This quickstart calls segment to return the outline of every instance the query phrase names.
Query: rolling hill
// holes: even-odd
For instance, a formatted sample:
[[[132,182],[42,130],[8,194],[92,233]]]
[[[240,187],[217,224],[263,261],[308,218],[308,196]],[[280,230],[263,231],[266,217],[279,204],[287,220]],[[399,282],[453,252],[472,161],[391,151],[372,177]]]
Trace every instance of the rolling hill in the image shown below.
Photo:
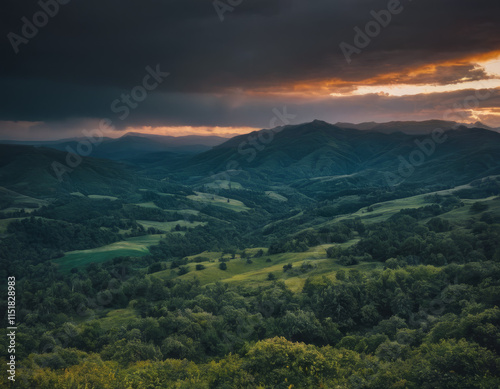
[[[5,189],[29,196],[53,197],[58,194],[76,192],[105,195],[122,194],[134,191],[138,184],[147,180],[138,177],[123,164],[89,157],[83,158],[81,164],[74,168],[72,172],[64,175],[62,181],[59,180],[53,166],[54,162],[65,166],[67,153],[62,151],[40,147],[16,145],[0,145],[0,183]]]

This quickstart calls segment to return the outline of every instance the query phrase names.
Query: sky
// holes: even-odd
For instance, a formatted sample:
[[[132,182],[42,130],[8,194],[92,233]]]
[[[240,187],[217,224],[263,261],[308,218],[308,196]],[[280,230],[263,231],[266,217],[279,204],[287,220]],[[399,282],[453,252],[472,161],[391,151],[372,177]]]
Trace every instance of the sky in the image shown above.
[[[119,136],[128,131],[175,135],[218,135],[227,137],[259,129],[320,119],[331,123],[342,122],[443,119],[468,123],[479,121],[493,127],[500,127],[500,4],[497,0],[282,0],[28,0],[5,0],[6,8],[0,16],[1,36],[0,89],[0,139],[54,139],[82,136],[84,130],[100,129],[108,136]]]

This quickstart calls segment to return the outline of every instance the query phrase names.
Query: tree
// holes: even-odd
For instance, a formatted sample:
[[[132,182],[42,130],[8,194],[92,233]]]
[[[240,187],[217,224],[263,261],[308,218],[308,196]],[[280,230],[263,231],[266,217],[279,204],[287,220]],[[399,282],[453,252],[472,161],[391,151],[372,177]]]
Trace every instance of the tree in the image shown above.
[[[102,353],[103,358],[108,360],[110,359],[116,361],[125,366],[132,362],[148,360],[162,360],[163,356],[159,348],[151,344],[146,344],[137,339],[130,341],[123,339],[113,344],[106,346]]]
[[[322,340],[323,336],[321,324],[312,312],[307,312],[300,310],[294,312],[287,311],[283,318],[281,318],[279,322],[283,335],[288,339],[294,341],[299,341],[307,343],[314,343]]]
[[[368,326],[372,326],[378,323],[379,322],[381,317],[379,313],[373,303],[372,304],[366,305],[361,308],[362,323]]]
[[[408,351],[408,347],[400,344],[399,342],[388,341],[381,344],[377,349],[375,354],[379,358],[384,361],[389,362],[394,362],[404,357],[405,353]]]
[[[219,269],[224,271],[227,270],[227,264],[225,262],[221,262],[219,265]]]
[[[341,269],[337,271],[335,275],[337,280],[341,281],[345,281],[347,279],[346,272],[346,271]]]
[[[484,202],[478,202],[480,201],[476,202],[471,206],[470,211],[472,213],[477,213],[485,211],[490,207]]]
[[[432,231],[439,233],[446,232],[450,230],[451,230],[451,225],[449,221],[438,217],[434,217],[436,218],[432,218],[427,224],[428,228]]]
[[[289,270],[291,270],[293,267],[293,265],[289,263],[289,264],[284,265],[283,267],[283,271],[286,272]]]
[[[158,272],[162,270],[162,266],[161,262],[157,262],[149,266],[148,273],[153,273]]]

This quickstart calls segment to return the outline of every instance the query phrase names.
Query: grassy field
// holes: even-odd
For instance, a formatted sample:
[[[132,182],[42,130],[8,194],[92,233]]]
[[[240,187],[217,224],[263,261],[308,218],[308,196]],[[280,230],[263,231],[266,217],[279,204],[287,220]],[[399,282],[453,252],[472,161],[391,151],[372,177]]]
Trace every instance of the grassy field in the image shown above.
[[[219,252],[206,252],[189,257],[189,273],[177,277],[177,269],[155,273],[151,276],[165,278],[197,279],[204,285],[214,283],[218,281],[225,282],[236,286],[241,285],[256,287],[273,282],[268,279],[269,273],[273,274],[275,279],[285,282],[288,288],[295,292],[301,291],[307,278],[327,277],[335,281],[335,275],[338,270],[356,269],[363,272],[383,268],[385,264],[378,262],[363,262],[354,266],[344,266],[339,264],[337,260],[326,258],[326,250],[332,244],[327,244],[313,247],[307,251],[300,253],[286,253],[269,256],[265,255],[259,258],[252,258],[259,249],[247,249],[246,253],[250,254],[252,263],[248,263],[237,254],[235,259],[230,259],[229,255],[224,256],[229,260],[225,271],[219,269],[220,262],[218,260],[223,254]],[[350,215],[342,216],[328,223],[355,217],[361,217],[365,223],[373,223],[385,220],[405,208],[417,208],[430,204],[425,199],[426,194],[412,197],[376,204],[372,212],[367,212],[366,208]],[[439,216],[454,222],[464,223],[472,218],[478,221],[485,212],[490,212],[500,217],[500,197],[496,196],[483,199],[463,200],[464,206]],[[475,202],[483,202],[489,207],[486,211],[478,213],[472,213],[470,209]],[[210,261],[201,263],[207,268],[200,271],[195,270],[196,263],[192,260],[198,256],[208,257]],[[358,238],[339,245],[345,248],[359,242]],[[312,265],[312,268],[302,271],[300,266],[305,263]],[[292,264],[292,270],[284,272],[282,267],[286,264]],[[422,220],[422,224],[428,220]],[[263,247],[264,252],[268,251]]]
[[[88,195],[88,198],[92,199],[103,200],[101,199],[106,199],[113,200],[113,201],[118,199],[118,198],[113,196],[99,195]]]
[[[356,268],[363,271],[384,267],[382,263],[360,263],[359,265],[347,267],[339,265],[336,260],[326,258],[326,248],[332,245],[324,245],[311,248],[307,252],[297,253],[287,253],[272,255],[266,255],[257,258],[253,257],[260,248],[254,248],[245,250],[251,257],[252,263],[248,264],[246,259],[241,259],[240,255],[236,255],[236,259],[230,259],[230,255],[223,255],[228,260],[226,271],[219,268],[220,263],[218,259],[222,257],[222,252],[206,252],[188,257],[190,273],[177,277],[177,269],[171,270],[166,270],[152,274],[151,276],[166,279],[176,278],[185,279],[197,279],[204,285],[210,284],[220,281],[236,285],[240,284],[255,287],[273,282],[268,279],[269,273],[273,273],[276,280],[282,280],[292,291],[300,292],[305,282],[306,278],[314,276],[326,276],[335,280],[335,273],[340,269]],[[200,271],[195,270],[197,263],[193,260],[199,256],[208,258],[211,262],[201,262],[206,268]],[[299,270],[303,263],[311,264],[313,268],[303,272]],[[282,267],[286,264],[292,264],[292,271],[284,272]],[[357,242],[356,239],[339,246],[346,247]],[[261,249],[266,253],[266,248]],[[267,262],[268,258],[272,262]]]
[[[370,207],[374,210],[370,212],[367,207],[364,208],[352,214],[338,217],[334,221],[339,221],[358,217],[362,219],[364,223],[375,223],[387,220],[402,209],[417,208],[430,204],[424,197],[428,195],[420,195],[411,197],[384,202],[375,204]]]
[[[243,189],[243,187],[240,183],[236,182],[232,182],[227,180],[216,180],[214,181],[209,183],[205,185],[207,187],[213,189]]]
[[[104,330],[118,329],[121,327],[125,327],[129,324],[131,320],[138,318],[138,316],[133,308],[126,308],[124,309],[118,309],[109,311],[104,317],[99,320],[101,325]]]
[[[21,194],[3,187],[0,187],[0,197],[7,200],[11,201],[10,207],[0,210],[3,212],[18,212],[22,210],[29,213],[45,205],[48,205],[48,201],[39,199]]]
[[[464,225],[467,221],[472,219],[478,221],[486,211],[500,218],[500,197],[496,196],[487,198],[470,200],[468,199],[462,200],[465,206],[460,208],[455,209],[449,212],[439,216],[439,217],[459,225]],[[471,206],[477,202],[483,203],[488,206],[488,209],[483,212],[475,213],[471,211]]]
[[[169,232],[178,225],[182,227],[193,228],[201,225],[204,226],[207,222],[190,222],[185,220],[181,220],[170,222],[161,222],[142,220],[137,220],[138,223],[142,225],[145,229],[152,227],[165,232]]]
[[[206,252],[188,257],[189,274],[177,276],[177,269],[170,269],[155,273],[149,276],[165,279],[177,278],[186,279],[197,279],[204,285],[221,281],[234,285],[259,286],[273,282],[268,279],[269,273],[273,274],[276,280],[282,280],[292,291],[301,292],[307,277],[326,277],[334,279],[337,270],[354,268],[363,271],[383,268],[384,264],[375,262],[363,262],[355,266],[342,266],[334,259],[326,258],[326,250],[332,244],[327,244],[310,248],[307,252],[297,253],[286,253],[268,256],[254,257],[259,248],[246,249],[252,263],[248,263],[237,254],[233,260],[227,253],[224,257],[228,259],[226,271],[220,270],[219,258],[224,255],[220,252]],[[103,262],[118,256],[127,255],[138,256],[147,254],[149,245],[158,243],[160,235],[136,238],[95,249],[67,253],[65,257],[57,261],[62,271],[68,271],[74,267],[83,266],[91,262]],[[375,204],[371,213],[365,208],[353,214],[339,217],[324,224],[334,223],[348,218],[359,217],[366,223],[373,223],[383,221],[405,208],[418,208],[430,203],[424,198],[428,195],[421,195]],[[484,202],[488,207],[487,211],[500,216],[500,197],[492,197],[484,199],[463,200],[464,206],[439,216],[456,223],[464,223],[472,218],[478,220],[485,212],[474,214],[470,209],[475,202]],[[173,222],[159,222],[141,220],[137,221],[146,228],[153,227],[165,231],[169,231],[178,224],[182,226],[193,227],[204,223],[181,220]],[[204,201],[223,206],[229,205],[241,210],[247,209],[243,203],[233,200],[228,204],[224,197],[208,195],[198,192],[196,196],[189,196],[197,201]],[[199,256],[207,257],[209,261],[201,263],[207,268],[200,271],[195,270],[197,263],[193,260]],[[128,317],[131,313],[125,309],[107,315]],[[339,246],[348,247],[360,240],[356,238]],[[286,264],[292,264],[292,270],[284,272],[282,267]],[[305,263],[309,264],[313,267],[302,271],[300,266]],[[196,213],[192,209],[175,212]],[[444,195],[454,191],[437,192]],[[2,225],[0,220],[0,232]]]
[[[140,207],[149,208],[158,208],[159,210],[159,207],[152,202],[147,202],[143,203],[140,203],[134,204]]]
[[[55,261],[61,272],[68,272],[73,268],[77,268],[85,266],[93,262],[98,263],[105,262],[119,256],[142,256],[149,253],[149,246],[157,244],[161,238],[161,235],[148,235],[146,236],[135,237],[124,241],[116,242],[112,244],[94,249],[74,251],[66,253],[65,256]]]
[[[247,207],[240,201],[216,195],[205,193],[200,192],[196,192],[195,191],[196,195],[191,195],[187,196],[188,199],[208,204],[222,207],[238,212],[247,211],[251,209]]]
[[[86,196],[80,192],[72,192],[71,195],[79,197],[86,197],[92,199],[99,200],[108,199],[113,201],[118,199],[118,198],[113,196],[99,195],[90,195]]]
[[[271,191],[265,191],[266,195],[273,199],[278,201],[282,201],[285,202],[289,200],[285,197],[275,192]]]
[[[365,207],[354,213],[347,215],[338,216],[332,221],[336,222],[357,217],[361,218],[365,224],[375,223],[385,221],[402,209],[419,208],[433,203],[426,200],[426,197],[436,194],[442,196],[451,195],[457,191],[470,188],[470,185],[462,185],[450,189],[399,199],[378,203],[371,206],[374,211],[368,211],[368,207]],[[464,203],[469,204],[469,205],[477,201],[481,201],[481,199],[476,200],[464,200]],[[331,224],[332,222],[328,222],[323,225]]]
[[[189,209],[177,210],[172,210],[166,209],[165,211],[176,213],[178,213],[182,215],[193,215],[195,216],[199,214],[201,212],[198,210]]]

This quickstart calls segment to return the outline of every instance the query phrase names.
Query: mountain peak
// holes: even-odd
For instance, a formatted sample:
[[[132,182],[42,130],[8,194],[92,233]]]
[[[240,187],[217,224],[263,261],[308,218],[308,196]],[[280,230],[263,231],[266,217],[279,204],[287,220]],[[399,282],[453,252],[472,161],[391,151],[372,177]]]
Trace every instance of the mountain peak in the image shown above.
[[[477,121],[474,123],[470,125],[475,128],[489,129],[489,130],[493,128],[489,126],[482,123],[483,122]]]
[[[311,124],[317,124],[326,125],[324,124],[328,125],[332,125],[331,124],[321,120],[316,119],[312,121]]]
[[[128,132],[121,136],[121,138],[130,137],[134,136],[132,137],[140,136],[147,137],[148,135],[149,134],[145,134],[137,132],[134,132],[130,131],[132,132]]]

